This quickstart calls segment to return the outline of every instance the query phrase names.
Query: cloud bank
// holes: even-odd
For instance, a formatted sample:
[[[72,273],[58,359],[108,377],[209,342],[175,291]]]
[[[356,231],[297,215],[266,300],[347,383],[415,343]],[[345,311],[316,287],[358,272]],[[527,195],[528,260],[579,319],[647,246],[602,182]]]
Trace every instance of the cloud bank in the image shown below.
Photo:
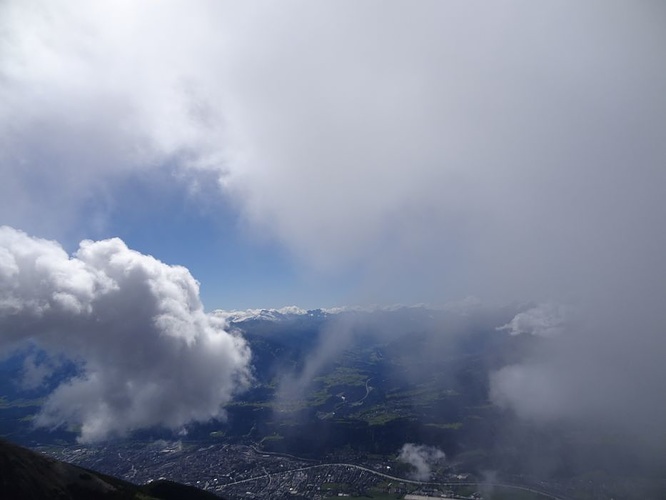
[[[57,243],[33,237],[7,226],[1,226],[0,234],[0,348],[6,353],[30,340],[54,356],[63,355],[80,364],[80,374],[60,384],[48,397],[36,421],[39,426],[79,428],[81,441],[93,441],[143,428],[162,426],[177,430],[192,422],[203,422],[224,416],[223,406],[235,392],[248,386],[251,377],[249,369],[250,352],[243,339],[224,331],[224,322],[204,313],[198,294],[198,284],[185,268],[167,265],[151,257],[129,249],[121,240],[85,241],[71,258]],[[52,368],[47,362],[40,365],[42,369]]]

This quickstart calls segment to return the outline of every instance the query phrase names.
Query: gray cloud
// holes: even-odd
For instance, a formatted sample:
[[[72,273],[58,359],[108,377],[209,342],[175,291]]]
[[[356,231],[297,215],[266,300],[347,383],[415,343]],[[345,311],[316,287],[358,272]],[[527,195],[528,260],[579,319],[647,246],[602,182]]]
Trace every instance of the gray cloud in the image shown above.
[[[528,418],[595,418],[632,428],[629,408],[638,409],[646,435],[663,427],[666,415],[657,395],[664,372],[657,360],[666,354],[662,333],[666,324],[662,304],[666,294],[666,234],[660,230],[666,211],[662,190],[666,182],[666,143],[660,136],[666,125],[666,63],[659,55],[666,38],[660,26],[665,11],[654,4],[576,4],[564,2],[543,9],[522,3],[494,4],[480,12],[475,4],[392,4],[387,8],[333,4],[299,11],[308,28],[298,30],[288,10],[258,17],[244,40],[249,55],[230,84],[236,98],[230,122],[246,156],[231,168],[224,185],[237,195],[249,220],[271,232],[312,267],[327,270],[355,263],[368,280],[359,295],[391,300],[447,299],[473,294],[485,301],[530,300],[572,305],[576,312],[576,324],[561,324],[561,339],[549,343],[527,363],[499,373],[492,379],[495,399]]]
[[[47,382],[49,377],[54,375],[57,370],[67,359],[61,356],[55,357],[54,356],[39,358],[37,354],[33,352],[27,354],[23,362],[20,384],[22,388],[30,390],[40,388]]]
[[[665,122],[658,82],[664,83],[663,66],[648,56],[658,45],[647,12],[619,9],[609,13],[563,4],[540,10],[513,3],[492,7],[481,17],[472,4],[439,7],[427,3],[407,9],[396,3],[389,8],[333,7],[302,10],[309,23],[307,50],[302,42],[304,32],[293,28],[288,11],[256,20],[264,35],[248,34],[249,63],[238,68],[239,79],[235,107],[243,116],[236,129],[248,155],[242,164],[233,165],[226,185],[238,190],[248,217],[272,232],[312,265],[325,269],[360,260],[369,276],[369,294],[413,287],[441,294],[443,280],[457,297],[464,293],[546,299],[574,289],[584,271],[596,277],[607,268],[591,257],[609,251],[611,260],[623,254],[632,239],[645,240],[645,224],[635,225],[636,218],[653,217],[664,175],[658,161],[665,156],[652,131]],[[641,209],[618,201],[619,193],[644,199]],[[401,31],[419,36],[396,37]]]
[[[184,267],[167,265],[153,258],[128,249],[122,240],[84,241],[72,258],[55,242],[35,238],[4,225],[0,229],[0,346],[7,353],[29,340],[55,357],[66,356],[81,365],[81,374],[63,382],[49,395],[36,421],[41,426],[80,426],[80,439],[92,441],[155,425],[178,429],[191,422],[203,422],[224,416],[223,406],[235,392],[248,386],[250,352],[243,339],[224,330],[224,322],[204,313],[198,294],[198,284]],[[34,360],[29,360],[26,373],[28,383],[36,384],[54,364],[48,362],[35,366]]]
[[[430,478],[432,465],[441,460],[445,460],[445,453],[434,447],[409,443],[405,443],[399,452],[398,460],[406,463],[414,467],[413,478],[420,481],[428,481]]]

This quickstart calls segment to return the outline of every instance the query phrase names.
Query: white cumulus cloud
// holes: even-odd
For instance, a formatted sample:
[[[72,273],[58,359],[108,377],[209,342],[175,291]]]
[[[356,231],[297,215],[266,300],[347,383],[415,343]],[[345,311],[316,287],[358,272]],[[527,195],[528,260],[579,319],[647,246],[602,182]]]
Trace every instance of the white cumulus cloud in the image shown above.
[[[177,430],[191,422],[203,422],[224,416],[223,407],[235,392],[247,386],[251,377],[249,369],[250,351],[244,340],[225,331],[223,321],[205,313],[199,298],[198,284],[185,267],[167,265],[151,257],[129,249],[121,240],[84,241],[71,258],[57,243],[33,237],[8,226],[1,226],[0,245],[3,257],[0,263],[0,346],[6,353],[29,340],[53,355],[64,355],[81,364],[81,374],[62,383],[49,395],[37,420],[38,425],[80,427],[80,438],[86,442],[157,425]]]

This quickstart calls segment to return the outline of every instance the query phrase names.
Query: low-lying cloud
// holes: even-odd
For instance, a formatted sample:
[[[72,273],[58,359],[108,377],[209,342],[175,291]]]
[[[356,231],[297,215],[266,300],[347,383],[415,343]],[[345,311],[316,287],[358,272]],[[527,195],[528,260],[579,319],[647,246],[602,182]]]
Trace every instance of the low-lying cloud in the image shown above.
[[[571,307],[550,303],[541,304],[519,313],[507,324],[497,328],[498,331],[508,331],[510,334],[515,335],[526,333],[542,337],[551,337],[560,335],[565,331],[567,324],[573,314]]]
[[[405,443],[399,452],[398,460],[408,464],[412,466],[414,470],[412,474],[413,478],[419,481],[429,481],[431,474],[432,466],[438,462],[446,458],[445,453],[437,448],[429,446],[410,443]]]
[[[93,441],[139,429],[160,426],[176,430],[192,422],[204,422],[225,416],[223,407],[237,391],[247,387],[251,378],[249,366],[250,352],[243,338],[224,331],[224,322],[205,313],[199,298],[198,284],[185,267],[167,265],[151,257],[129,249],[121,240],[83,241],[71,258],[57,242],[40,239],[3,225],[0,230],[0,349],[7,353],[22,346],[28,340],[54,356],[64,355],[80,365],[80,373],[72,379],[64,381],[49,395],[36,421],[37,425],[51,427],[65,426],[79,430],[81,441]],[[35,386],[52,366],[46,361],[37,366],[33,358],[29,361],[28,382]]]

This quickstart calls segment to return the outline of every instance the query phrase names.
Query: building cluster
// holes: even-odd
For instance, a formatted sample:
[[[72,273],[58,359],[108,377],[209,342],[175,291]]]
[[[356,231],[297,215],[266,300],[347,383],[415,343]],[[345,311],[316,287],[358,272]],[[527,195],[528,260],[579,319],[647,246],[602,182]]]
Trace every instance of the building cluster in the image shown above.
[[[307,460],[286,454],[263,452],[252,446],[236,444],[208,444],[158,441],[150,443],[130,442],[126,441],[98,446],[85,446],[43,449],[56,458],[139,484],[159,479],[166,479],[194,486],[230,499],[310,499],[321,500],[334,497],[386,495],[395,498],[421,499],[425,498],[472,499],[481,500],[482,496],[477,490],[473,476],[448,469],[434,470],[431,483],[422,483],[403,477],[396,477],[396,462],[385,463],[380,457],[362,460],[357,454],[336,453],[334,462]],[[543,490],[548,485],[540,484],[539,489]],[[527,482],[524,478],[520,481],[524,486]]]

